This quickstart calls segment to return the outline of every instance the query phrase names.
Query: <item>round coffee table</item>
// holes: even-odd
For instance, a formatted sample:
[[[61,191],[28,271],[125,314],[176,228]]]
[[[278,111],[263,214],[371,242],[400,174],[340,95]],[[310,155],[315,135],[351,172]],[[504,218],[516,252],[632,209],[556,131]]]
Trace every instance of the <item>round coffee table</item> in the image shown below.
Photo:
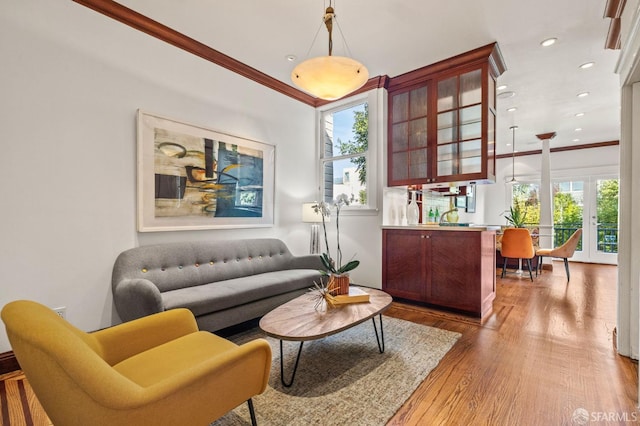
[[[316,312],[314,294],[308,293],[300,296],[278,307],[264,316],[259,323],[260,328],[268,335],[280,340],[280,357],[281,381],[284,387],[290,387],[293,383],[300,358],[304,341],[315,340],[335,334],[350,328],[367,320],[372,319],[380,354],[384,352],[384,336],[382,322],[382,314],[390,305],[393,299],[390,295],[380,290],[364,287],[357,287],[370,294],[370,302],[339,305],[322,312]],[[292,341],[301,341],[290,381],[285,381],[284,374],[283,340]],[[380,336],[378,333],[375,316],[379,315],[380,329]]]

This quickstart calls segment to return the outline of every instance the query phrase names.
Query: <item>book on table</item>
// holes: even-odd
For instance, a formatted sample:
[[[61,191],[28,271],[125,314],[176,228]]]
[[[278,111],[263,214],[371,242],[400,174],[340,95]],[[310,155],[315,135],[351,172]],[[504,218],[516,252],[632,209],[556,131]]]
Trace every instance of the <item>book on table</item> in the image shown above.
[[[355,303],[365,303],[370,301],[370,297],[368,293],[357,287],[349,286],[349,294],[330,296],[331,302],[333,305],[337,305]]]

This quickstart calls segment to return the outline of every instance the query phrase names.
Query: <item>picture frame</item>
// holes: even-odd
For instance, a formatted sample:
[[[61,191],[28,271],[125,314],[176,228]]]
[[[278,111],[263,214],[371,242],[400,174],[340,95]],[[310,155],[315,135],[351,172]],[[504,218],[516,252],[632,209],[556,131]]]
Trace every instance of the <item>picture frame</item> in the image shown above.
[[[274,225],[275,145],[236,136],[209,128],[138,110],[137,115],[137,227],[140,232],[269,227]]]

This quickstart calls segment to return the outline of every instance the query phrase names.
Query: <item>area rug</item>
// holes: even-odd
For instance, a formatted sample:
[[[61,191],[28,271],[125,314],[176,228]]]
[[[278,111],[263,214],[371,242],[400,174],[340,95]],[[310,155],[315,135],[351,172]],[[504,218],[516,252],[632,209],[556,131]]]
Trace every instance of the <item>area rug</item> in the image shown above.
[[[294,384],[289,388],[283,387],[280,381],[280,368],[279,341],[265,336],[258,328],[230,337],[231,340],[239,344],[260,337],[265,337],[272,347],[273,357],[271,374],[268,388],[264,393],[253,398],[258,424],[262,426],[273,425],[384,425],[396,412],[456,342],[460,334],[385,316],[383,320],[385,343],[385,353],[379,353],[372,321],[368,321],[343,332],[315,341],[305,342]],[[218,426],[251,425],[246,403],[212,424]],[[285,378],[289,379],[298,349],[299,342],[284,342]]]

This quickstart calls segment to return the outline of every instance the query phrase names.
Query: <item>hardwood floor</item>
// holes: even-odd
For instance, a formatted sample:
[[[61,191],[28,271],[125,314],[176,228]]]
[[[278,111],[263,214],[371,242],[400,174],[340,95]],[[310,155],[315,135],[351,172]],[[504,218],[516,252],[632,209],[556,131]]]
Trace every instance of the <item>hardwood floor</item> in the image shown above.
[[[640,413],[636,410],[637,392],[637,363],[616,353],[613,334],[616,321],[616,298],[617,268],[612,266],[571,263],[571,282],[567,284],[562,265],[556,262],[554,272],[546,271],[531,284],[528,276],[520,278],[512,274],[497,280],[497,295],[494,305],[494,313],[481,327],[477,322],[415,306],[397,303],[388,311],[388,315],[462,333],[460,340],[390,421],[390,425],[424,424],[443,425],[559,425],[586,424],[572,418],[577,409],[584,409],[591,420],[608,420],[597,424],[619,424],[640,422]]]
[[[567,284],[562,263],[556,263],[553,272],[546,271],[531,284],[528,277],[519,278],[512,274],[497,280],[497,295],[492,316],[481,326],[477,320],[459,315],[432,310],[424,307],[394,302],[387,315],[462,333],[462,337],[390,421],[388,425],[579,425],[587,423],[571,420],[577,409],[584,409],[593,424],[632,424],[640,422],[640,415],[636,409],[637,393],[637,363],[616,354],[613,335],[616,319],[616,296],[617,268],[612,266],[571,263],[571,282]],[[26,399],[30,401],[33,423],[27,423],[14,414],[12,425],[50,425],[27,387]],[[18,377],[14,374],[0,379],[7,390],[15,386],[10,382]],[[19,397],[7,392],[10,406],[20,406]]]

